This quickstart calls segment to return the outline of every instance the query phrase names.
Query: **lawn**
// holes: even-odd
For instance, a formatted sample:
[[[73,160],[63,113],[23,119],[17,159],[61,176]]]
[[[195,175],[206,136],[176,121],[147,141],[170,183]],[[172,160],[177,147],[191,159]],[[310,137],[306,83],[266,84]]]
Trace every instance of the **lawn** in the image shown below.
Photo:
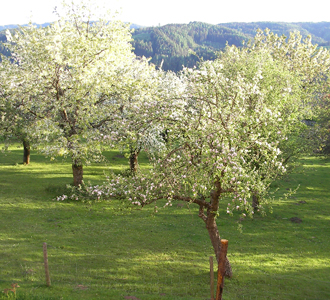
[[[117,201],[96,203],[66,202],[52,201],[55,197],[65,192],[65,186],[72,181],[70,162],[60,160],[52,162],[34,152],[31,156],[31,164],[27,166],[21,165],[22,150],[12,146],[10,153],[0,153],[0,290],[3,291],[18,282],[17,299],[126,299],[157,300],[210,299],[209,282],[209,258],[213,252],[204,224],[198,217],[197,207],[178,206],[162,209],[154,216],[152,208],[125,210]],[[330,160],[312,157],[301,160],[302,165],[292,174],[273,185],[279,188],[278,195],[300,185],[296,194],[285,200],[274,200],[273,213],[241,221],[243,232],[238,231],[238,216],[231,217],[225,214],[227,201],[223,201],[218,222],[221,237],[229,240],[228,256],[232,264],[234,275],[232,279],[226,279],[223,300],[246,299],[309,299],[330,300],[330,184]],[[100,183],[104,180],[103,172],[111,169],[118,171],[128,168],[128,160],[115,151],[108,151],[108,164],[87,166],[84,171],[85,182]],[[51,287],[46,286],[43,262],[43,242],[47,242]],[[141,157],[141,167],[148,167],[145,157]],[[291,222],[292,217],[302,219],[300,223]],[[3,292],[0,299],[8,299]],[[9,292],[9,298],[13,299],[13,293]]]

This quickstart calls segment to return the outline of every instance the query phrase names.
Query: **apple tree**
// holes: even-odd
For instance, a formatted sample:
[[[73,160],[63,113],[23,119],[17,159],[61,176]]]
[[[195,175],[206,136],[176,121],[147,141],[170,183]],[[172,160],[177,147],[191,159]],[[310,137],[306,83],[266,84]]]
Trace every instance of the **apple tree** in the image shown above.
[[[1,87],[4,93],[10,95],[13,103],[20,103],[18,110],[23,114],[28,114],[36,120],[24,128],[41,152],[52,158],[59,156],[67,156],[71,158],[74,181],[74,185],[79,185],[83,178],[83,164],[102,159],[102,145],[112,145],[117,139],[119,125],[123,123],[121,110],[128,102],[127,94],[140,90],[139,86],[142,81],[133,73],[150,68],[146,60],[138,60],[132,52],[131,39],[131,33],[128,25],[109,16],[95,21],[95,16],[84,6],[72,4],[66,7],[68,13],[47,28],[39,28],[31,24],[27,27],[22,27],[13,34],[7,31],[7,46],[12,54],[11,57],[3,57],[0,65],[1,79]],[[138,96],[129,99],[131,106],[134,101],[139,101]]]
[[[199,206],[199,217],[205,222],[217,259],[220,251],[220,236],[216,223],[219,212],[220,202],[228,201],[227,212],[241,210],[243,214],[252,214],[251,197],[253,193],[265,194],[272,180],[285,171],[280,154],[279,143],[286,138],[285,124],[296,119],[297,110],[296,106],[298,93],[295,77],[282,65],[275,61],[267,51],[256,51],[240,50],[234,47],[228,47],[225,54],[213,62],[204,62],[199,69],[186,69],[181,78],[186,84],[184,97],[179,100],[173,98],[173,110],[168,112],[168,118],[160,120],[169,130],[170,138],[162,152],[150,156],[150,161],[153,167],[150,173],[137,173],[134,177],[112,176],[103,187],[103,192],[109,197],[122,198],[135,205],[144,206],[166,198],[166,207],[175,200],[184,201]],[[289,121],[282,119],[283,110],[293,117]],[[227,261],[227,275],[231,276],[231,265]],[[183,105],[174,105],[178,102]]]
[[[262,211],[271,183],[286,172],[284,145],[295,132],[297,127],[304,126],[302,121],[311,110],[310,102],[317,92],[317,86],[321,86],[328,70],[319,65],[326,62],[327,52],[321,52],[317,62],[310,55],[315,56],[315,50],[307,52],[311,44],[303,45],[296,50],[297,43],[283,39],[277,44],[277,37],[271,36],[276,41],[269,42],[262,37],[257,36],[255,42],[244,48],[229,47],[214,61],[203,62],[199,68],[185,69],[180,78],[185,89],[180,98],[167,99],[170,103],[165,111],[166,118],[155,118],[158,112],[157,105],[152,106],[144,122],[159,121],[161,126],[168,129],[168,139],[165,147],[157,153],[150,153],[150,161],[152,168],[149,173],[137,172],[132,178],[111,174],[103,187],[91,187],[90,194],[97,193],[103,197],[115,197],[134,205],[143,206],[153,204],[156,212],[160,205],[167,207],[174,201],[183,201],[198,206],[198,214],[205,224],[217,259],[219,258],[221,240],[216,221],[220,216],[224,206],[227,213],[240,212],[242,217],[253,216],[255,209]],[[230,263],[227,259],[226,275],[232,276]],[[255,194],[259,196],[257,203],[253,203]],[[306,58],[310,58],[310,64],[304,64]],[[277,52],[281,47],[286,48],[281,52]],[[75,194],[72,199],[76,199],[80,196]],[[312,74],[304,74],[310,69]],[[141,121],[137,117],[136,124]],[[287,58],[290,54],[294,59]]]

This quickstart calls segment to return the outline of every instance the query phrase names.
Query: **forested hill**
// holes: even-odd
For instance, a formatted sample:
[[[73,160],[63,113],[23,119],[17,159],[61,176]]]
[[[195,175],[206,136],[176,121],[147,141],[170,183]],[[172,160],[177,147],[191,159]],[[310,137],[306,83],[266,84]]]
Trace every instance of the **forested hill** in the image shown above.
[[[252,39],[255,35],[258,28],[263,30],[267,28],[279,35],[284,35],[288,36],[291,31],[299,31],[303,37],[312,36],[312,41],[321,46],[330,47],[330,22],[309,23],[311,22],[292,23],[270,22],[236,23],[222,23],[215,25],[199,22],[192,22],[188,24],[169,24],[164,26],[154,27],[143,27],[133,24],[130,28],[135,28],[132,41],[136,55],[141,56],[152,57],[151,62],[158,66],[162,65],[163,70],[181,71],[183,65],[190,67],[195,66],[200,59],[211,60],[216,57],[216,52],[224,48],[227,42],[230,45],[242,46],[243,42]],[[5,36],[4,31],[0,31],[0,52],[6,52],[2,46],[1,42],[5,41]],[[12,26],[6,26],[3,28],[12,28]],[[47,23],[39,26],[47,26]]]
[[[159,27],[155,27],[139,28],[133,32],[133,44],[136,55],[141,56],[151,57],[154,64],[159,65],[163,62],[162,66],[164,70],[169,70],[178,71],[182,69],[182,65],[193,67],[200,58],[207,60],[214,59],[216,56],[215,52],[225,47],[226,43],[233,44],[237,46],[241,46],[243,41],[251,38],[238,30],[223,26],[197,22],[192,22],[188,24],[171,24]]]
[[[304,38],[311,34],[313,43],[316,43],[320,45],[327,44],[330,40],[330,22],[323,22],[315,23],[307,22],[293,23],[271,22],[261,22],[243,23],[221,23],[217,26],[224,26],[228,28],[234,29],[241,33],[245,34],[251,37],[255,35],[258,28],[265,30],[266,28],[270,29],[274,33],[279,35],[283,35],[289,36],[290,32],[299,31]]]
[[[330,46],[330,22],[310,23],[291,23],[269,22],[241,23],[223,23],[216,25],[198,22],[194,22],[187,24],[171,24],[160,27],[139,28],[133,33],[135,53],[140,56],[152,57],[151,62],[159,66],[163,60],[163,69],[177,71],[182,69],[182,65],[193,67],[201,57],[205,60],[216,58],[215,52],[224,48],[227,42],[230,45],[242,46],[242,42],[254,38],[258,28],[263,30],[267,28],[279,35],[284,35],[288,36],[292,31],[299,31],[303,37],[312,36],[312,41],[321,46]],[[192,54],[191,50],[197,54]]]

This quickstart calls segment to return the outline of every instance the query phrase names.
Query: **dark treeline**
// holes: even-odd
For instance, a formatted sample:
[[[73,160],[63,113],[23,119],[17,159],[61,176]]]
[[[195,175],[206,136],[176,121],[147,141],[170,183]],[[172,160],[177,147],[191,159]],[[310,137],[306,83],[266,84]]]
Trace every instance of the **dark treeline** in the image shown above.
[[[180,71],[183,66],[192,67],[196,65],[201,60],[212,60],[217,56],[215,52],[223,50],[227,43],[230,45],[242,46],[244,42],[253,39],[258,28],[263,30],[267,28],[276,34],[288,36],[293,31],[299,31],[304,38],[311,34],[313,43],[317,43],[319,46],[330,47],[330,22],[326,22],[312,23],[308,22],[294,23],[272,22],[232,23],[222,23],[215,25],[199,22],[192,22],[188,24],[169,24],[164,26],[154,27],[140,27],[137,25],[131,25],[135,30],[132,35],[133,39],[132,43],[135,49],[134,51],[136,55],[151,58],[151,62],[157,66],[161,66],[165,70]],[[5,30],[0,31],[0,52],[6,55],[10,55],[2,43],[6,41]],[[6,26],[12,30],[12,26]],[[40,26],[45,26],[49,23],[47,23]],[[5,29],[6,25],[0,28]]]

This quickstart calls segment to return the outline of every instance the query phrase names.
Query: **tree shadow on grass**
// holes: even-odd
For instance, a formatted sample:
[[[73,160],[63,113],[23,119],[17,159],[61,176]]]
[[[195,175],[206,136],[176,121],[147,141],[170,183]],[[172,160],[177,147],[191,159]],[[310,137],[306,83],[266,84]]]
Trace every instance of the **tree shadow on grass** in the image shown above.
[[[164,294],[163,299],[188,298],[204,299],[203,295],[208,295],[209,288],[208,257],[212,254],[206,231],[198,218],[182,210],[178,211],[170,210],[152,218],[147,211],[135,212],[129,215],[112,215],[109,206],[104,203],[93,205],[52,202],[50,206],[41,203],[31,206],[2,205],[2,211],[5,217],[6,229],[2,231],[1,247],[5,258],[2,262],[1,269],[8,282],[18,280],[27,286],[43,283],[42,243],[47,242],[48,246],[50,270],[53,284],[67,288],[81,284],[90,288],[82,292],[91,297],[96,290],[134,295],[143,299],[150,299],[156,295]],[[276,227],[269,227],[267,231],[260,231],[253,227],[249,227],[246,234],[232,234],[229,245],[229,255],[234,268],[234,279],[226,280],[225,287],[229,299],[244,299],[249,295],[254,299],[328,299],[326,275],[330,268],[317,266],[308,262],[308,258],[319,258],[321,263],[327,258],[326,249],[319,253],[310,254],[313,247],[306,246],[306,241],[296,242],[300,238],[287,236],[293,227],[281,232],[285,240],[275,239]],[[296,243],[294,247],[290,247],[286,240]],[[310,279],[314,284],[307,289],[307,284]],[[277,244],[282,244],[282,250],[278,250]],[[304,288],[295,288],[303,283]],[[289,224],[283,223],[284,228]]]
[[[0,261],[1,278],[5,278],[3,283],[21,281],[29,289],[34,286],[43,284],[42,244],[47,241],[51,274],[54,285],[63,288],[71,299],[94,299],[96,291],[119,300],[118,296],[135,295],[142,299],[156,299],[163,293],[162,299],[205,299],[209,292],[208,257],[213,254],[205,226],[194,210],[170,208],[162,211],[155,217],[151,217],[152,207],[129,214],[118,211],[114,202],[108,203],[87,204],[79,202],[55,202],[51,200],[69,180],[70,164],[64,173],[61,165],[54,165],[50,173],[46,163],[44,168],[40,166],[35,170],[21,166],[2,169],[3,178],[0,197],[1,215],[1,254],[4,259]],[[224,299],[330,299],[326,274],[329,274],[329,263],[328,220],[325,215],[328,206],[325,195],[328,187],[323,186],[315,192],[302,189],[298,191],[297,199],[291,199],[277,206],[274,214],[264,218],[243,221],[243,234],[237,232],[237,219],[221,215],[218,219],[220,234],[229,239],[229,257],[234,267],[234,279],[226,280]],[[294,224],[288,219],[296,213],[303,221],[299,224]],[[87,290],[77,292],[76,285],[88,286]],[[304,199],[306,204],[299,206],[293,204]]]
[[[238,299],[291,299],[295,300],[308,299],[330,299],[330,291],[328,287],[328,279],[326,274],[329,274],[330,267],[321,268],[317,267],[305,268],[299,268],[299,270],[291,271],[284,266],[282,271],[273,271],[269,268],[265,273],[265,270],[253,270],[246,265],[242,265],[236,267],[236,272],[239,273],[239,277],[235,276],[232,280],[225,281],[225,286],[224,299],[229,299],[233,300]]]

